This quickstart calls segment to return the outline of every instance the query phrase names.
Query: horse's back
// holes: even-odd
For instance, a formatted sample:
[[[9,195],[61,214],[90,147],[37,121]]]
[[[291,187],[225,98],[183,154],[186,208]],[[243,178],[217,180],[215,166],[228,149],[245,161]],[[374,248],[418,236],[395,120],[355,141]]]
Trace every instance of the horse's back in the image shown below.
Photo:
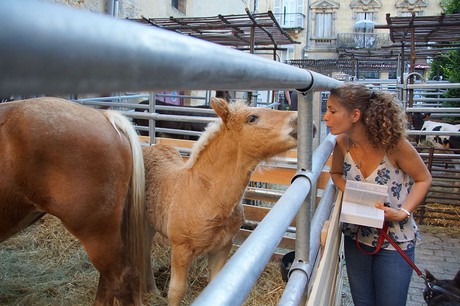
[[[66,226],[73,227],[86,217],[92,206],[95,214],[99,208],[95,202],[99,199],[109,199],[99,205],[108,210],[109,203],[119,196],[117,183],[123,181],[127,188],[131,171],[130,154],[129,143],[119,135],[100,111],[58,98],[39,98],[0,104],[0,163],[3,172],[0,181],[0,219],[9,221],[0,224],[0,242],[27,226],[43,213],[50,213],[60,218]]]

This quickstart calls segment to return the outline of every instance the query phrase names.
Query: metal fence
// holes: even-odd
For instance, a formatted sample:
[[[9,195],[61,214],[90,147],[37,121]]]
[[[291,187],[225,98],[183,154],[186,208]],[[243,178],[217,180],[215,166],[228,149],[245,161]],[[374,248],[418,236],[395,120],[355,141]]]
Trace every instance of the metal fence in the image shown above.
[[[246,53],[156,28],[144,26],[127,21],[32,0],[5,0],[0,2],[0,40],[6,43],[0,49],[1,66],[0,83],[0,96],[48,94],[103,93],[130,91],[134,92],[162,90],[236,90],[299,89],[308,96],[299,95],[298,173],[293,180],[292,185],[276,205],[274,209],[260,225],[259,233],[265,229],[271,232],[259,234],[255,232],[233,256],[221,272],[197,299],[194,305],[234,305],[244,300],[287,227],[296,213],[298,223],[295,268],[291,275],[298,281],[289,292],[290,300],[306,299],[304,292],[311,273],[305,263],[310,263],[310,240],[311,204],[307,196],[318,172],[331,152],[331,141],[327,150],[317,152],[319,160],[312,161],[312,140],[307,135],[312,135],[312,116],[313,92],[330,89],[340,84],[337,80],[315,73]],[[246,253],[251,252],[251,264],[247,261]],[[277,213],[282,213],[284,218],[276,217]],[[246,263],[240,265],[243,256]]]

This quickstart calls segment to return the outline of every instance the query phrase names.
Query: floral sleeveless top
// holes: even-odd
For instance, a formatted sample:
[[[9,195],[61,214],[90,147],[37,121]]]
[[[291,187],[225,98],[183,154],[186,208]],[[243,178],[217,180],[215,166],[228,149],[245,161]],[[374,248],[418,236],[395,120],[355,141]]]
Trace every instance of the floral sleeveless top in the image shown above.
[[[348,150],[344,159],[343,170],[345,180],[360,181],[388,186],[388,196],[384,204],[385,206],[392,207],[397,209],[402,206],[412,186],[412,182],[409,176],[401,170],[393,166],[385,154],[384,157],[372,174],[365,179],[356,164],[353,160]],[[399,222],[389,222],[388,230],[390,235],[399,245],[403,250],[415,247],[415,239],[420,238],[415,220],[411,214],[410,219]],[[358,233],[358,241],[369,246],[376,247],[378,239],[378,231],[376,228],[361,226]],[[356,240],[356,234],[358,230],[358,225],[343,223],[342,228],[344,235]],[[382,245],[382,249],[387,249],[394,250],[394,248],[389,242],[385,240]]]

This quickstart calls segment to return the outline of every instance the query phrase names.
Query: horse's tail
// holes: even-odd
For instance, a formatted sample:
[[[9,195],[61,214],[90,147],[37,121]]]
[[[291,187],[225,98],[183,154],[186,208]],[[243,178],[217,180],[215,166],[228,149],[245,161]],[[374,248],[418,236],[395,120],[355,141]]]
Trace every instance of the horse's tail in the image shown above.
[[[140,278],[140,288],[141,298],[146,286],[146,259],[148,259],[148,249],[146,244],[148,241],[146,234],[147,226],[145,214],[145,176],[144,163],[141,145],[137,134],[134,128],[128,119],[119,113],[111,110],[102,112],[112,124],[118,133],[122,132],[128,139],[130,143],[132,156],[132,166],[133,170],[130,183],[129,199],[124,211],[122,226],[122,232],[125,245],[129,252],[130,258],[135,266],[138,270]]]

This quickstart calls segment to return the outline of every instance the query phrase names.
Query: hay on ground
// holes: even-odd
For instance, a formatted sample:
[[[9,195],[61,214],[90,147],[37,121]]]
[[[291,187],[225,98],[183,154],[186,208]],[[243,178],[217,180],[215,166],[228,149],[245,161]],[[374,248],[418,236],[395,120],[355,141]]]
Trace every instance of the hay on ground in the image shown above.
[[[62,225],[58,219],[47,214],[45,217],[19,234],[0,244],[0,305],[92,305],[96,292],[99,273],[92,265],[86,253],[81,245]],[[263,272],[244,304],[248,306],[263,305],[277,305],[285,286],[280,273],[278,263],[271,262]],[[152,252],[153,268],[158,288],[163,296],[148,294],[146,304],[151,305],[167,305],[166,295],[170,276],[170,252],[169,248],[154,243]],[[191,269],[189,280],[189,288],[183,304],[190,305],[207,284],[207,276],[206,261],[203,257],[196,260]]]

